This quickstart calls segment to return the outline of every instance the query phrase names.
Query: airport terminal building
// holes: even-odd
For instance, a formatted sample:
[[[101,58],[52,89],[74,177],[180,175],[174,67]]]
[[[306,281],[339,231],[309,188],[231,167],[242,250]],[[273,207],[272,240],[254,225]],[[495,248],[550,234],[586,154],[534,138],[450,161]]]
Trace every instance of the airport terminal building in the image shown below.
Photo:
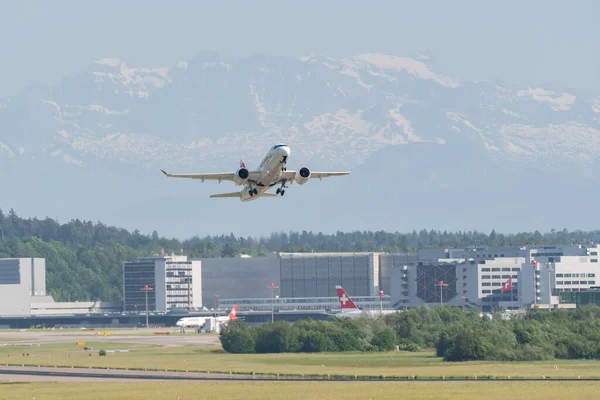
[[[146,295],[149,311],[166,312],[172,309],[184,308],[189,309],[198,309],[202,307],[202,287],[201,262],[197,260],[188,260],[188,256],[180,255],[165,255],[161,250],[162,254],[149,257],[143,257],[131,262],[123,263],[123,310],[127,312],[146,312]]]
[[[0,259],[0,316],[73,315],[108,313],[143,314],[146,309],[146,293],[144,289],[148,285],[148,310],[153,313],[170,313],[185,310],[197,311],[228,308],[237,303],[241,310],[270,310],[272,300],[275,307],[282,310],[339,310],[335,285],[342,285],[359,306],[368,309],[379,308],[379,291],[385,294],[383,304],[384,308],[401,309],[425,305],[436,306],[477,307],[486,312],[496,307],[508,309],[563,306],[559,299],[576,298],[563,293],[584,291],[599,285],[596,278],[600,272],[598,260],[599,245],[588,246],[533,246],[496,248],[478,247],[463,249],[424,249],[412,254],[369,252],[343,253],[274,253],[258,257],[240,256],[233,258],[190,259],[186,256],[163,253],[123,263],[123,302],[85,302],[57,303],[46,293],[45,260],[37,258]]]
[[[273,281],[278,287],[276,294],[297,309],[302,308],[301,300],[313,307],[318,303],[327,308],[334,305],[335,285],[341,284],[352,297],[376,296],[383,290],[389,308],[400,309],[423,305],[438,306],[477,307],[486,312],[496,307],[511,309],[544,305],[554,307],[559,306],[559,293],[567,291],[581,291],[596,285],[595,277],[600,270],[597,260],[600,245],[588,246],[532,246],[495,248],[491,247],[477,247],[465,249],[424,249],[415,254],[363,253],[285,253],[273,254],[266,257],[225,259],[202,259],[203,276],[210,276],[210,282],[217,282],[221,290],[212,290],[218,286],[204,286],[204,292],[211,289],[221,305],[228,305],[234,301],[248,300],[247,308],[253,303],[258,309],[260,302],[269,303],[270,293],[268,286]],[[538,266],[534,277],[532,263]]]

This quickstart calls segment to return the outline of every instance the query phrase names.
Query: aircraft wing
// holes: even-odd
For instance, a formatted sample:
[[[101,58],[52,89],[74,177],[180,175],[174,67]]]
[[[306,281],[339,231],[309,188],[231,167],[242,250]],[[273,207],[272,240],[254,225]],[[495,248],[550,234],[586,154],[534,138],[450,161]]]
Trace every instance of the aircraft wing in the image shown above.
[[[180,174],[171,174],[163,170],[160,171],[167,177],[179,178],[198,179],[202,181],[207,180],[216,180],[220,182],[225,180],[229,181],[233,181],[236,172],[220,173],[202,173]],[[254,172],[250,172],[248,180],[254,180],[258,177],[258,173]]]
[[[352,173],[352,171],[346,172],[315,172],[311,171],[310,179],[318,179],[322,180],[324,178],[335,176],[343,176],[348,175]],[[296,171],[289,170],[284,172],[283,172],[281,177],[283,180],[292,181],[296,175]]]

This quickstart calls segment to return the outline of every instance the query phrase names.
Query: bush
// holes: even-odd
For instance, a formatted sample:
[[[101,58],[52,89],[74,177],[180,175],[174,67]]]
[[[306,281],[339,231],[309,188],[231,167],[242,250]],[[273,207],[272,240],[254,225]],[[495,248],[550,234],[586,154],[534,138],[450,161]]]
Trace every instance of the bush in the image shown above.
[[[234,320],[227,323],[221,330],[219,336],[223,349],[229,353],[254,353],[256,347],[255,334],[253,328],[249,327],[241,320]]]
[[[309,331],[304,334],[302,340],[302,344],[299,350],[302,352],[320,352],[335,351],[335,346],[332,340],[328,336],[321,332],[315,331]]]
[[[301,320],[292,325],[286,322],[269,323],[256,327],[250,327],[240,320],[232,321],[222,328],[220,339],[224,350],[231,353],[333,352],[368,351],[390,351],[398,345],[400,349],[408,351],[419,351],[423,348],[435,348],[437,355],[448,361],[489,360],[522,361],[558,358],[583,359],[600,358],[600,307],[591,307],[580,310],[528,310],[525,315],[508,319],[496,316],[492,318],[482,318],[476,309],[463,312],[460,308],[435,308],[425,306],[380,318],[362,318],[352,319],[340,317],[325,321]]]
[[[371,341],[371,344],[378,348],[380,352],[381,351],[390,351],[395,349],[395,335],[394,331],[390,328],[385,328],[385,329],[376,333]]]
[[[264,324],[258,329],[255,349],[256,353],[274,353],[293,352],[297,350],[299,346],[297,333],[288,322],[278,322],[271,324]]]
[[[99,356],[106,356],[107,354],[107,352],[103,349],[102,348],[99,352]]]
[[[463,361],[482,360],[486,359],[488,351],[492,349],[492,345],[488,342],[486,338],[470,329],[462,328],[451,338],[444,353],[444,359],[447,361]]]

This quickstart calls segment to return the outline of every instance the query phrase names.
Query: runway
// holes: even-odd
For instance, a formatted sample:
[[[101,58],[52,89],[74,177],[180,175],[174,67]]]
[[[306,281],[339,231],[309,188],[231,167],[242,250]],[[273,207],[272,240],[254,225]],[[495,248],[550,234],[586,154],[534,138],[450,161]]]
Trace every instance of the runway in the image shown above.
[[[216,373],[135,370],[90,368],[40,367],[0,366],[0,385],[7,382],[16,381],[24,382],[33,381],[60,382],[125,381],[179,381],[183,382],[204,381],[277,381],[313,382],[317,381],[340,382],[379,382],[383,383],[404,382],[422,383],[435,382],[457,383],[462,382],[478,382],[482,384],[489,382],[558,382],[571,382],[600,381],[598,378],[562,378],[558,377],[536,378],[506,378],[502,377],[492,378],[466,379],[463,377],[431,378],[421,378],[413,380],[407,377],[381,379],[376,376],[363,376],[356,380],[349,376],[332,375],[328,377],[322,376],[316,376],[284,375],[278,376],[271,374],[238,374]]]
[[[221,373],[183,372],[163,371],[148,371],[116,369],[110,370],[95,368],[70,368],[38,367],[0,366],[0,383],[3,381],[50,381],[54,382],[67,381],[71,382],[84,381],[123,381],[142,380],[165,381],[208,381],[239,380],[246,381],[253,380],[262,381],[266,380],[270,381],[277,380],[277,377],[270,375],[231,374]]]

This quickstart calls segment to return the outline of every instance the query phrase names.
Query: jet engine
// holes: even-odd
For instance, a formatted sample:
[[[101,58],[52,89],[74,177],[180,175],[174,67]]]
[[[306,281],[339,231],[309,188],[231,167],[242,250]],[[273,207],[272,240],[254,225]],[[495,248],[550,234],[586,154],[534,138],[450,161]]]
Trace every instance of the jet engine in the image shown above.
[[[302,185],[306,183],[309,179],[311,174],[310,170],[306,167],[303,167],[297,171],[295,175],[294,179],[297,184]]]
[[[236,172],[234,176],[234,183],[239,186],[244,184],[247,180],[249,176],[249,171],[245,168],[241,168],[236,171]]]

